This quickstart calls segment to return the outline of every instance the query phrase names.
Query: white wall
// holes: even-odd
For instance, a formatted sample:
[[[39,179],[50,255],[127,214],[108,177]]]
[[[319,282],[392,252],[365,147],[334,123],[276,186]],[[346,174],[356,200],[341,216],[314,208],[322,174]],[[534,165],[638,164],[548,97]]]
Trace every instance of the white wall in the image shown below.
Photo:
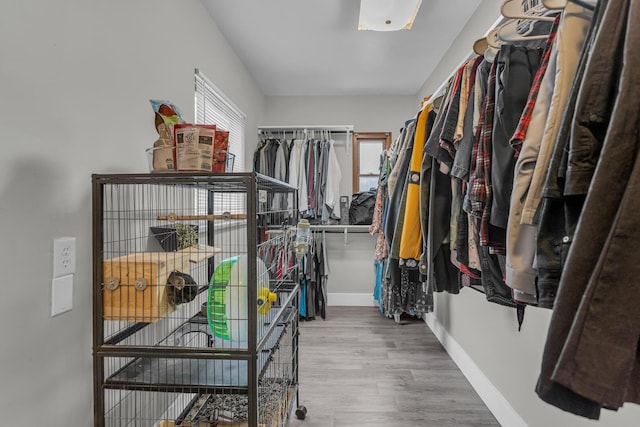
[[[504,0],[483,0],[449,48],[446,55],[442,59],[434,70],[428,77],[417,95],[417,102],[422,102],[423,98],[437,90],[453,73],[473,52],[473,45],[476,40],[482,38],[500,16],[500,7]]]
[[[419,106],[414,96],[266,96],[266,108],[263,125],[321,125],[352,124],[357,132],[386,132],[391,131],[396,135],[404,122],[415,114]]]
[[[328,304],[333,306],[342,305],[353,306],[374,304],[373,296],[375,281],[375,268],[373,262],[373,256],[376,238],[366,233],[360,233],[348,232],[346,238],[343,233],[325,233],[329,261],[328,262],[330,271],[327,282]]]
[[[555,426],[570,427],[605,426],[628,427],[637,426],[640,419],[640,406],[629,404],[617,412],[603,410],[600,422],[591,421],[562,411],[543,402],[534,391],[540,369],[543,348],[547,333],[551,312],[544,309],[527,307],[522,331],[518,332],[515,311],[486,301],[484,296],[468,289],[463,289],[459,295],[436,294],[434,315],[438,325],[454,340],[471,359],[480,371],[505,399],[521,419],[519,424],[503,421],[506,427],[521,425],[522,421],[530,427],[544,427]],[[501,0],[484,0],[439,65],[425,83],[418,96],[418,102],[426,95],[437,89],[471,53],[473,42],[484,34],[500,15]]]
[[[640,419],[640,406],[628,403],[617,412],[603,410],[599,423],[560,410],[542,401],[534,392],[536,383],[540,370],[543,349],[551,315],[551,310],[531,307],[526,309],[522,330],[518,332],[515,309],[506,308],[486,301],[483,295],[469,289],[463,289],[459,295],[437,294],[435,300],[435,319],[460,346],[486,378],[490,381],[527,426],[532,427],[547,427],[551,426],[574,427],[602,426],[635,427]],[[523,425],[520,423],[503,421],[504,426]],[[482,385],[479,391],[482,396]]]
[[[92,426],[92,342],[91,173],[147,172],[144,150],[157,138],[149,98],[168,99],[181,106],[188,120],[193,120],[194,68],[198,67],[248,115],[248,129],[254,128],[263,119],[264,97],[199,1],[141,0],[132,1],[40,0],[25,2],[13,0],[3,2],[0,23],[0,123],[2,151],[0,158],[0,269],[4,272],[0,305],[0,410],[3,425],[16,425],[41,420],[49,425]],[[72,311],[52,318],[50,312],[53,237],[76,236],[78,251]],[[255,133],[247,132],[249,153],[257,142]]]

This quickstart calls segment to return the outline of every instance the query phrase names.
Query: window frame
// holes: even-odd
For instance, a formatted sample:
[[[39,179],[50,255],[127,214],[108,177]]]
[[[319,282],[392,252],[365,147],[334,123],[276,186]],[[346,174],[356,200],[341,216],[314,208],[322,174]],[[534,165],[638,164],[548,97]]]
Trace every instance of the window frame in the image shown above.
[[[379,176],[379,174],[360,174],[360,143],[369,140],[383,140],[383,150],[389,149],[392,142],[392,137],[391,132],[358,132],[353,134],[352,139],[352,192],[356,194],[359,190],[359,178],[362,176]]]

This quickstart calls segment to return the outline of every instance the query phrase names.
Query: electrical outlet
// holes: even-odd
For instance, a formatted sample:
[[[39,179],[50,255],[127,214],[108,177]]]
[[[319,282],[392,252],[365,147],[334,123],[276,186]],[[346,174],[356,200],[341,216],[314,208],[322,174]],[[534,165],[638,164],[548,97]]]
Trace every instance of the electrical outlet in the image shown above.
[[[62,238],[54,239],[53,251],[53,278],[69,275],[75,273],[76,263],[76,237],[64,237]]]

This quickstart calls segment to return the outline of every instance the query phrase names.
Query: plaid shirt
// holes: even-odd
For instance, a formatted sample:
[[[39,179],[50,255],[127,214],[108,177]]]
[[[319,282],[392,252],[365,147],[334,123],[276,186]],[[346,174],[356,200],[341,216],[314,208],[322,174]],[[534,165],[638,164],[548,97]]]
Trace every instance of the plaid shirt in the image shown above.
[[[478,217],[482,217],[486,205],[490,205],[491,197],[490,193],[491,147],[495,101],[495,88],[497,67],[495,61],[492,65],[487,86],[487,93],[483,102],[482,109],[482,114],[476,132],[473,149],[472,147],[473,162],[475,162],[472,179],[470,183],[470,190],[472,213]]]
[[[481,200],[484,196],[484,183],[480,181],[476,172],[478,163],[477,161],[480,148],[481,133],[484,123],[484,117],[483,112],[485,111],[488,99],[485,96],[480,107],[480,111],[478,123],[474,131],[474,138],[472,146],[470,166],[468,189],[464,201],[463,207],[465,212],[478,218],[482,217],[483,204],[482,206]]]
[[[481,132],[484,122],[484,115],[481,115],[476,131],[472,148],[468,196],[468,213],[479,218],[482,216],[483,206],[482,202],[485,194],[483,177],[479,176],[478,169],[478,165],[480,162],[480,169],[482,169],[481,161],[478,162],[479,157],[483,155],[481,151]],[[482,110],[486,110],[487,98],[485,97],[482,104]]]
[[[495,102],[495,94],[497,66],[495,61],[490,70],[486,94],[483,104],[483,109],[476,133],[472,150],[472,173],[470,181],[470,191],[469,195],[471,206],[471,214],[481,218],[480,237],[480,245],[489,246],[489,223],[492,199],[491,180],[491,161],[493,126]]]
[[[497,61],[495,61],[491,69],[487,89],[487,101],[484,113],[485,117],[481,131],[481,145],[483,145],[483,150],[478,155],[478,159],[484,168],[483,175],[483,181],[485,189],[484,202],[481,221],[480,236],[480,244],[486,246],[490,246],[489,238],[490,218],[492,200],[493,196],[491,182],[491,163],[494,119],[496,84],[497,78]]]
[[[556,37],[557,31],[559,25],[560,15],[555,18],[551,31],[549,35],[540,65],[535,75],[531,89],[528,96],[528,99],[515,132],[510,141],[510,144],[515,151],[515,157],[518,157],[530,123],[542,81],[547,69],[550,58],[553,45]]]

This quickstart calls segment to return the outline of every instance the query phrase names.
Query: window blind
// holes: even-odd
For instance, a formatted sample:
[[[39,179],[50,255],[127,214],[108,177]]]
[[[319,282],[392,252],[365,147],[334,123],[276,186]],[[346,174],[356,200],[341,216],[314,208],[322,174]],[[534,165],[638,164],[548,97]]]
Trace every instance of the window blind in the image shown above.
[[[201,73],[196,68],[195,73],[195,115],[196,124],[215,124],[218,128],[229,132],[229,139],[228,152],[233,153],[235,157],[232,172],[244,172],[245,125],[246,117],[243,112],[239,109],[217,88]],[[246,200],[246,195],[234,193],[216,192],[211,202],[214,206],[208,207],[208,192],[204,190],[196,191],[196,213],[200,215],[209,213],[220,214],[227,212],[234,214],[245,212]]]
[[[246,116],[218,89],[201,73],[196,68],[195,75],[195,116],[196,124],[214,124],[219,128],[223,130],[229,131],[229,147],[228,151],[235,155],[235,159],[233,169],[234,172],[244,171],[244,157]]]

